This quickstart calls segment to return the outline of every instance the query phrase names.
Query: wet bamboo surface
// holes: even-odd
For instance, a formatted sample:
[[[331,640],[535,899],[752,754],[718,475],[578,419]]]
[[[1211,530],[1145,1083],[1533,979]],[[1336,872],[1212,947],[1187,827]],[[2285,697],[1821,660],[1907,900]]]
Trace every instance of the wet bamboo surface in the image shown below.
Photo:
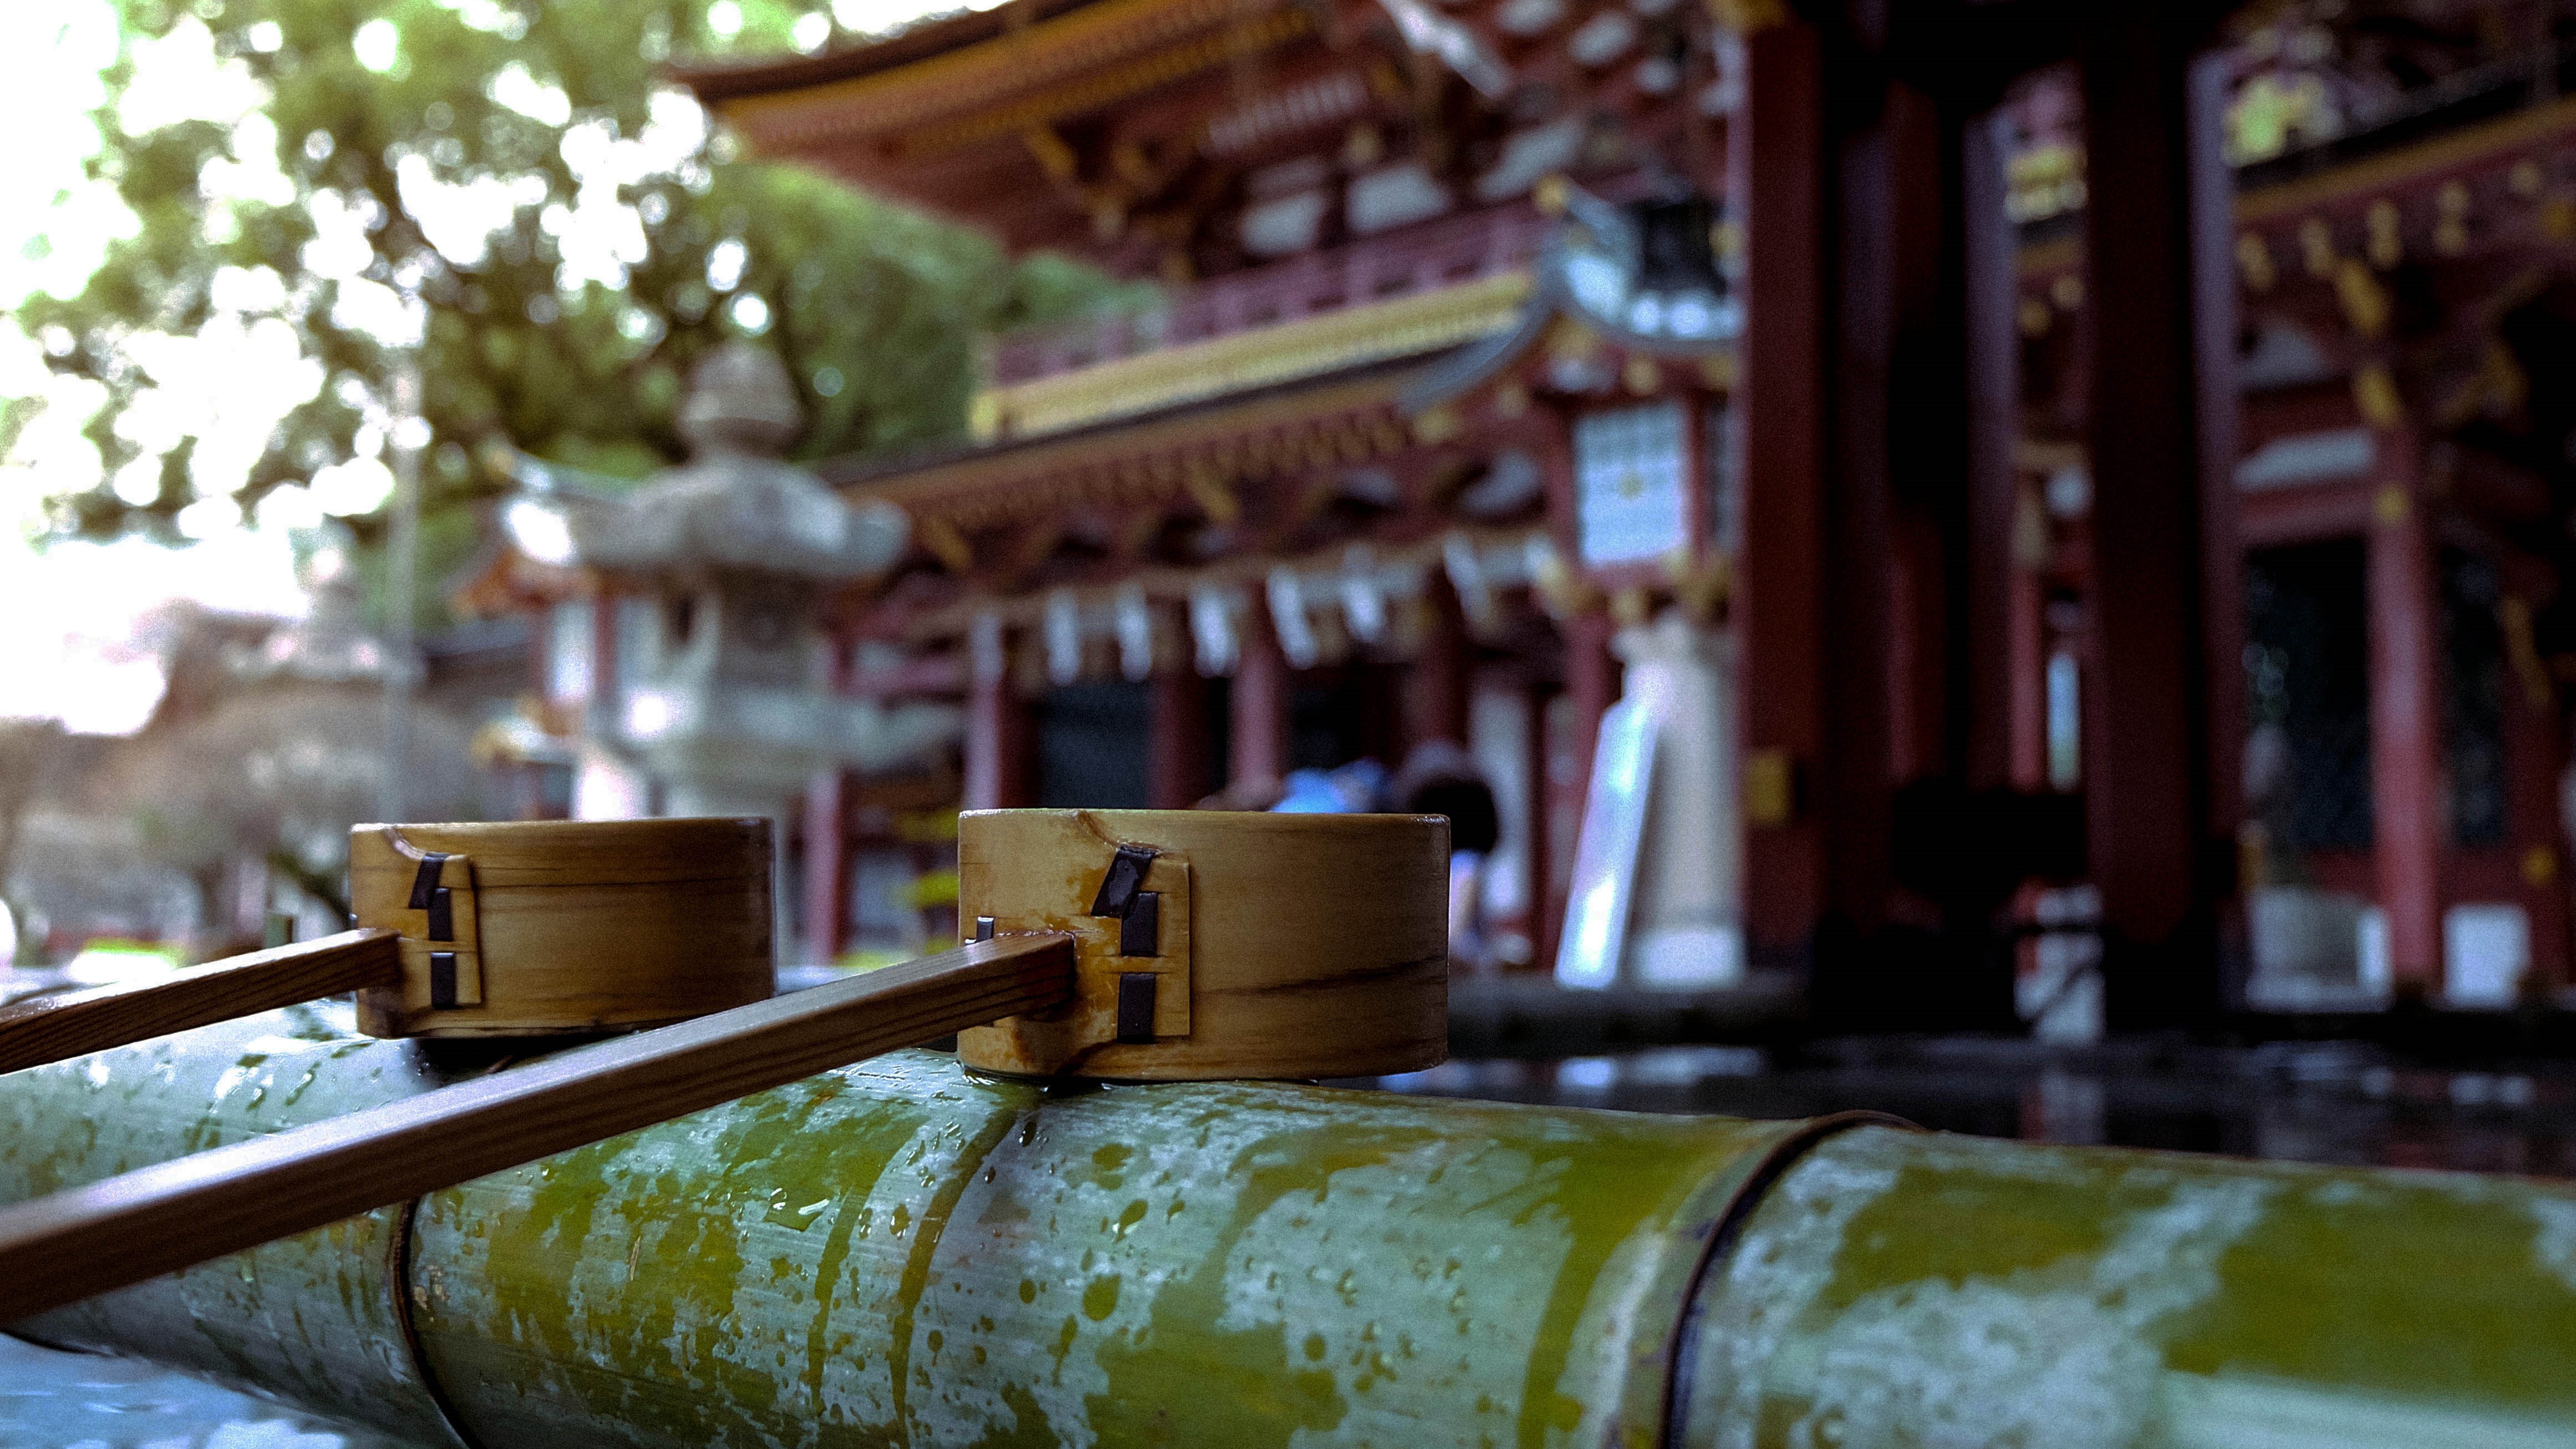
[[[2576,1192],[2525,1182],[2020,1145],[1856,1126],[1778,1157],[1794,1126],[1440,1101],[1270,1083],[1115,1088],[1058,1095],[963,1077],[944,1056],[904,1052],[474,1182],[419,1204],[404,1278],[419,1354],[405,1346],[388,1261],[396,1213],[379,1213],[45,1316],[20,1331],[184,1364],[439,1444],[432,1380],[481,1445],[1381,1445],[2067,1446],[2576,1444]],[[0,1079],[0,1198],[26,1195],[203,1144],[422,1089],[437,1078],[418,1044],[358,1041],[310,1010]]]

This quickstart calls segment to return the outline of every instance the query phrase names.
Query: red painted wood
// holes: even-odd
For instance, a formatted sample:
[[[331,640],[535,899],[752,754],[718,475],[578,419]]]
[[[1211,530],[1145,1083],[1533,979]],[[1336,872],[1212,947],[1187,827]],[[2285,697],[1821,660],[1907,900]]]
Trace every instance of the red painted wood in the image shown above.
[[[2207,812],[2204,849],[2233,857],[2233,842],[2243,818],[2242,763],[2246,737],[2244,552],[2235,471],[2241,456],[2242,396],[2237,373],[2239,279],[2234,245],[2237,198],[2234,172],[2224,159],[2225,127],[2234,63],[2228,51],[2214,49],[2196,55],[2184,73],[2189,200],[2188,229],[2192,320],[2194,429],[2201,539],[2203,732],[2209,766],[2202,783]],[[2223,936],[2242,941],[2242,903],[2229,887],[2237,877],[2232,869],[2218,873],[2215,909]]]
[[[1588,781],[1603,715],[1619,696],[1621,668],[1609,649],[1614,628],[1607,616],[1588,614],[1570,621],[1566,627],[1566,688],[1575,705],[1575,742],[1583,778],[1577,791],[1578,798],[1588,798]]]
[[[1554,813],[1550,791],[1549,746],[1546,733],[1548,690],[1532,685],[1522,692],[1524,739],[1527,747],[1523,759],[1523,789],[1526,806],[1523,851],[1525,876],[1524,915],[1518,926],[1532,935],[1535,965],[1550,965],[1556,938],[1551,931],[1562,923],[1550,911],[1556,852],[1571,848],[1556,841],[1551,826]],[[1507,929],[1514,924],[1507,921],[1496,924]]]
[[[2533,981],[2547,993],[2561,990],[2570,982],[2570,905],[2567,838],[2561,791],[2569,756],[2569,741],[2554,687],[2535,695],[2509,657],[2504,728],[2508,771],[2511,873],[2504,894],[2487,898],[2520,900],[2529,914]],[[2536,603],[2558,585],[2556,574],[2543,559],[2508,546],[2498,548],[2508,596]],[[2456,851],[2448,876],[2452,900],[2468,899],[2469,877],[2457,858],[2470,852]]]
[[[2016,311],[2017,236],[2005,209],[2004,124],[1999,114],[1971,119],[1960,138],[1967,452],[1967,523],[1964,564],[1965,780],[1973,788],[2039,788],[2044,782],[2044,725],[2039,708],[2044,664],[2038,640],[2040,604],[2034,579],[2013,559],[2020,485],[2013,452],[2022,427]]]
[[[1157,675],[1150,681],[1149,765],[1148,770],[1149,806],[1158,809],[1187,809],[1217,787],[1212,779],[1208,682],[1186,665]]]
[[[2093,526],[2106,544],[2097,559],[2094,614],[2099,664],[2089,672],[2085,748],[2091,869],[2103,894],[2108,1008],[2115,1027],[2155,1025],[2201,1018],[2219,1008],[2218,931],[2235,821],[2210,818],[2236,762],[2213,760],[2220,697],[2233,701],[2232,680],[2212,681],[2216,641],[2241,627],[2231,616],[2211,628],[2213,593],[2232,600],[2238,561],[2231,547],[2215,559],[2204,494],[2217,470],[2202,466],[2215,421],[2204,416],[2224,349],[2199,343],[2232,299],[2233,278],[2223,270],[2232,197],[2210,110],[2220,96],[2208,71],[2195,76],[2183,42],[2152,7],[2104,8],[2088,29],[2081,56],[2091,197],[2087,242],[2091,299]],[[2217,672],[2241,668],[2231,656]]]
[[[1944,575],[1941,540],[1934,521],[1918,509],[1899,510],[1885,559],[1890,605],[1885,662],[1888,692],[1888,779],[1899,782],[1947,772],[1948,640],[1942,627],[1954,582]]]
[[[1745,321],[1737,390],[1745,547],[1737,563],[1731,616],[1739,632],[1741,737],[1747,757],[1776,751],[1801,775],[1815,772],[1823,746],[1822,617],[1824,429],[1822,351],[1824,311],[1822,52],[1818,34],[1806,23],[1792,20],[1747,37],[1744,104],[1727,129],[1729,210],[1743,225]],[[1801,809],[1785,822],[1747,826],[1746,931],[1752,959],[1804,958],[1824,904],[1821,836],[1811,811]]]
[[[1237,665],[1230,694],[1230,734],[1229,785],[1283,780],[1289,768],[1291,681],[1265,601],[1256,596],[1241,623]]]
[[[2371,526],[2373,499],[2384,478],[2372,476],[2269,490],[2243,497],[2235,521],[2240,546],[2248,549],[2342,537],[2349,538],[2365,534]]]
[[[818,771],[809,785],[804,810],[804,939],[809,960],[825,964],[838,958],[848,941],[848,824],[846,803],[856,780],[843,770]]]
[[[1027,705],[1016,697],[1010,685],[1007,648],[996,648],[991,657],[970,659],[963,789],[965,809],[1013,808],[1034,804],[1033,733]]]
[[[589,698],[597,703],[617,699],[619,595],[615,589],[602,586],[592,598],[592,675]]]
[[[1896,553],[1909,546],[1900,523],[1937,530],[1936,515],[1956,505],[1965,436],[1950,425],[1963,407],[1956,333],[1941,325],[1939,256],[1943,226],[1938,180],[1942,126],[1929,100],[1907,86],[1889,85],[1877,114],[1836,139],[1833,157],[1838,219],[1827,390],[1833,412],[1823,482],[1818,651],[1811,666],[1822,683],[1821,745],[1810,776],[1821,841],[1817,962],[1830,1008],[1873,1009],[1884,997],[1885,979],[1870,979],[1890,900],[1893,787],[1899,690],[1919,703],[1913,680],[1938,677],[1947,619],[1900,595]],[[1939,739],[1945,727],[1937,712],[1917,728]],[[1939,568],[1938,558],[1916,557],[1913,566]]]
[[[2040,574],[2011,566],[2008,577],[2007,651],[2010,665],[2008,785],[2018,791],[2039,791],[2047,788],[2045,671],[2047,664],[2044,585]]]
[[[1470,687],[1469,643],[1454,591],[1436,584],[1427,593],[1434,617],[1418,655],[1406,664],[1401,677],[1404,743],[1405,751],[1432,741],[1466,744]]]
[[[2374,827],[2374,897],[2387,916],[2390,964],[2399,988],[2438,992],[2441,966],[2442,871],[2445,840],[2443,678],[2432,545],[2422,507],[2410,489],[2391,483],[2391,498],[2407,500],[2404,507],[2386,506],[2368,536],[2367,587],[2371,676],[2370,738]],[[2383,434],[2383,446],[2404,456],[2415,452],[2411,439]]]

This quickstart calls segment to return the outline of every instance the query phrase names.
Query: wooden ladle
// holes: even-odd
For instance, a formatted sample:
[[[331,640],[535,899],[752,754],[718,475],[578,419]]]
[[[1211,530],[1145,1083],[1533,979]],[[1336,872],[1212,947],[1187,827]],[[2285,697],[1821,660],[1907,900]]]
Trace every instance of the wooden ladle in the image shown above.
[[[400,967],[399,934],[390,929],[360,929],[220,960],[151,981],[124,983],[29,999],[0,1009],[0,1075],[283,1006],[394,984]]]
[[[770,941],[773,845],[768,820],[756,818],[358,826],[351,831],[350,878],[359,930],[209,963],[166,977],[32,999],[0,1010],[0,1074],[306,1001],[355,992],[361,1029],[383,1037],[526,1039],[592,1035],[676,1021],[765,998],[774,986]]]
[[[0,1325],[193,1264],[787,1083],[831,1068],[1014,1015],[1045,1011],[1070,999],[1074,953],[1070,935],[1007,936],[705,1017],[572,1049],[465,1083],[212,1149],[0,1210]]]
[[[937,956],[570,1050],[463,1084],[215,1149],[0,1210],[0,1323],[893,1050],[959,1033],[965,1063],[992,1072],[1165,1080],[1365,1075],[1426,1067],[1444,1056],[1447,821],[1434,817],[1223,816],[1195,812],[970,812],[961,823],[961,914],[978,939]],[[487,979],[507,958],[487,882],[480,938]],[[382,953],[382,933],[358,932],[352,946]]]

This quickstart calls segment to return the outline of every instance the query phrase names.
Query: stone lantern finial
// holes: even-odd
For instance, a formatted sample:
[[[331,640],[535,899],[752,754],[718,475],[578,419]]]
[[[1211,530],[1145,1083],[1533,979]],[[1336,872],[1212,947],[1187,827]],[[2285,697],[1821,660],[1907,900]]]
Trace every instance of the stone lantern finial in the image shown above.
[[[740,340],[725,343],[702,359],[691,372],[689,388],[678,413],[677,428],[696,454],[734,451],[774,457],[784,452],[803,429],[804,420],[795,385],[782,361],[768,350]]]

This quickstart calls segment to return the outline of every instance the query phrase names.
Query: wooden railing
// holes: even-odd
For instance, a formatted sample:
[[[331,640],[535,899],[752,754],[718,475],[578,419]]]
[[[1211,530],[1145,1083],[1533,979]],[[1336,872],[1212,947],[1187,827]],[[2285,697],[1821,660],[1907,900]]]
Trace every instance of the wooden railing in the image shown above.
[[[1205,281],[1168,294],[1161,304],[1144,311],[1087,318],[1014,332],[996,341],[989,381],[1004,386],[1124,357],[1485,277],[1526,264],[1539,249],[1555,222],[1519,203],[1438,220]]]

